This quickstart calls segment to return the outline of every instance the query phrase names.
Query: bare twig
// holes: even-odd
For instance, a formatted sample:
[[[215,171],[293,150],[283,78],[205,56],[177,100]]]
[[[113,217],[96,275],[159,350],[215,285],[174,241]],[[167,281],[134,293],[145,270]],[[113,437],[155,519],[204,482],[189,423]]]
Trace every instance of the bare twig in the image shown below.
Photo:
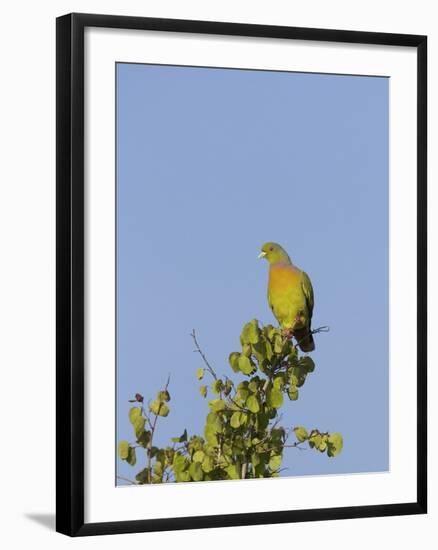
[[[143,415],[147,421],[150,427],[151,428],[152,428],[152,424],[148,414],[147,414],[145,409],[142,403],[141,407],[141,411]]]
[[[308,449],[300,446],[300,445],[306,442],[296,442],[293,444],[287,445],[283,445],[283,448],[299,448],[297,449],[304,451]]]
[[[128,484],[135,485],[139,484],[125,477],[118,475],[117,474],[117,479],[119,479],[128,483]]]
[[[249,409],[244,407],[243,407],[236,402],[231,396],[228,396],[229,401],[231,402],[238,407],[240,411],[247,413],[250,413]]]
[[[194,351],[195,353],[199,353],[202,359],[208,370],[215,380],[219,379],[218,378],[213,368],[207,359],[205,355],[201,349],[197,340],[195,330],[194,328],[190,334],[193,339],[196,348]]]
[[[329,332],[330,330],[329,326],[322,326],[320,327],[319,327],[310,331],[310,333],[311,335],[325,332]],[[305,337],[298,341],[297,342],[297,346],[302,342],[308,338],[308,335],[305,336]]]
[[[280,413],[276,420],[271,427],[270,431],[272,432],[272,431],[278,424],[282,419],[283,417],[283,413]]]
[[[314,334],[325,332],[329,332],[330,331],[330,327],[328,326],[322,326],[312,330],[311,333]]]
[[[169,482],[170,479],[171,481],[172,473],[172,469],[171,471],[168,467],[166,470],[166,475],[165,482]]]
[[[162,403],[160,402],[157,413],[155,415],[153,422],[153,424],[151,424],[151,435],[150,439],[148,443],[148,453],[147,451],[148,459],[148,482],[150,483],[152,482],[151,473],[152,458],[151,453],[152,446],[154,433],[155,431],[158,418]],[[164,390],[166,392],[170,382],[170,375],[169,373],[168,377]]]

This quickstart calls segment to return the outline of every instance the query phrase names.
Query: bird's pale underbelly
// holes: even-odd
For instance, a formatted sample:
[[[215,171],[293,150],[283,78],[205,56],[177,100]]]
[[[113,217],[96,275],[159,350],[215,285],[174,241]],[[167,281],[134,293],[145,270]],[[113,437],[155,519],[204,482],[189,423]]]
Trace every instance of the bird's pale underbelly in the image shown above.
[[[301,283],[301,271],[282,268],[277,268],[270,271],[268,290],[268,297],[274,314],[280,324],[284,328],[301,328],[307,325],[307,317],[308,315],[306,302]]]
[[[286,293],[272,292],[270,294],[270,302],[272,303],[273,313],[283,328],[293,328],[291,327],[300,328],[306,326],[307,314],[307,309],[304,297],[290,292]]]

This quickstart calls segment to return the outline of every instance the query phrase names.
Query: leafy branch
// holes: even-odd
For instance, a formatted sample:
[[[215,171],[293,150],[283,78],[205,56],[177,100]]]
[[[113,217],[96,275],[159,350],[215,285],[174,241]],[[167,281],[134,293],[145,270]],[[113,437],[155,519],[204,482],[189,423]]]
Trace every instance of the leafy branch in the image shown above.
[[[136,449],[145,448],[148,465],[135,476],[136,482],[123,478],[126,483],[135,484],[268,477],[276,477],[285,469],[281,467],[284,449],[295,448],[299,450],[314,449],[331,457],[337,456],[342,450],[343,442],[341,434],[313,429],[309,431],[301,426],[285,428],[279,425],[283,417],[280,411],[284,404],[285,397],[292,401],[296,401],[309,374],[314,373],[315,365],[310,355],[300,355],[297,344],[281,330],[270,325],[262,326],[254,319],[245,325],[240,336],[241,350],[229,354],[229,365],[234,373],[245,376],[244,380],[237,383],[227,376],[219,377],[200,345],[195,330],[190,333],[195,346],[194,352],[199,354],[204,366],[196,369],[196,378],[201,381],[207,372],[213,379],[212,384],[201,384],[199,391],[204,399],[210,391],[213,395],[208,401],[209,411],[207,415],[203,435],[194,435],[189,438],[186,429],[180,436],[172,438],[173,445],[162,448],[153,445],[159,415],[165,417],[169,414],[169,376],[163,389],[158,392],[155,400],[149,402],[146,411],[143,396],[138,393],[132,401],[138,404],[130,409],[129,416],[136,439],[135,443],[119,441],[119,457],[134,466],[136,462]],[[312,334],[328,331],[328,327],[318,327]],[[288,439],[293,432],[296,441],[289,443]]]

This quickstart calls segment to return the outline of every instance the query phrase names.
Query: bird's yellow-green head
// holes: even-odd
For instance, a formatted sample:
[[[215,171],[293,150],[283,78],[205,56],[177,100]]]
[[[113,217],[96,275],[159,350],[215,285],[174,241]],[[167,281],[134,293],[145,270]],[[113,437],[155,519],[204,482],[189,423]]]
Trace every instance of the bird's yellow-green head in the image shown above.
[[[288,265],[292,263],[286,251],[278,244],[273,242],[266,242],[261,248],[261,252],[257,258],[265,258],[270,264],[283,263]]]

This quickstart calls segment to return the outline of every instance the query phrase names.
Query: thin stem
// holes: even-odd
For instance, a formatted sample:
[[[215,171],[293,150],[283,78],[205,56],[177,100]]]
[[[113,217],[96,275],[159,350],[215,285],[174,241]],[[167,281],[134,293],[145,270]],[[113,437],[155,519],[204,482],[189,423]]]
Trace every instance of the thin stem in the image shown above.
[[[283,448],[298,448],[300,450],[308,450],[305,448],[299,446],[306,442],[295,442],[297,443],[287,445],[283,445]]]
[[[310,334],[316,334],[324,332],[329,332],[330,329],[329,326],[322,326],[320,327],[319,327],[310,331]],[[302,342],[308,338],[308,335],[307,335],[299,341],[298,340],[296,345],[297,346]]]
[[[152,482],[151,475],[152,458],[151,453],[153,438],[155,431],[158,418],[162,403],[163,402],[160,402],[157,413],[155,415],[153,423],[151,426],[151,436],[148,445],[148,453],[147,451],[148,459],[148,480],[149,484]],[[170,381],[170,375],[169,373],[168,377],[164,390],[166,392]]]
[[[197,340],[195,329],[193,329],[191,334],[190,334],[193,339],[196,348],[193,352],[199,353],[202,359],[208,370],[215,380],[219,379],[218,378],[213,368],[207,359],[205,355],[201,349]]]
[[[137,485],[137,483],[125,477],[118,475],[117,474],[117,479],[123,480],[124,481],[128,483],[129,484],[133,485]]]
[[[240,405],[231,397],[229,397],[230,402],[231,402],[238,407],[241,411],[246,413],[250,413],[249,409],[245,408]]]
[[[298,450],[305,451],[308,449],[299,446],[305,442],[296,442],[296,443],[288,445],[282,445],[282,448],[298,448]],[[264,451],[264,452],[268,452],[272,450],[276,450],[276,447],[272,447]]]
[[[148,414],[147,414],[143,405],[141,407],[141,411],[148,423],[151,428],[152,428],[152,424]]]

